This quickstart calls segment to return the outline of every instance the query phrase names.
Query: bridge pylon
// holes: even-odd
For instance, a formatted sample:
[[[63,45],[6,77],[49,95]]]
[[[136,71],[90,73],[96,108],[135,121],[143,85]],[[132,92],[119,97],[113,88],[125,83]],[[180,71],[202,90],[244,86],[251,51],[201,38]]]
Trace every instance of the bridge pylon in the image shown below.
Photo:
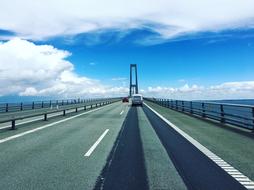
[[[130,67],[130,85],[129,94],[130,98],[133,94],[138,94],[138,80],[137,69],[137,65],[135,64],[131,64]],[[133,81],[133,72],[134,71],[135,78]],[[134,82],[135,80],[135,84]]]

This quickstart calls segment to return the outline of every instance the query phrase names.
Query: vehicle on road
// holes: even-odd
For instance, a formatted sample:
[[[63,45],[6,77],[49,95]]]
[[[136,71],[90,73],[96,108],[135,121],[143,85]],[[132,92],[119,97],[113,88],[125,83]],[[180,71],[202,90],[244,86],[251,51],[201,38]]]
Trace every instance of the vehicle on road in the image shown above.
[[[140,94],[134,94],[132,97],[132,104],[133,106],[138,105],[143,106],[143,96]]]
[[[127,103],[129,102],[129,98],[128,97],[124,97],[122,100],[123,104],[124,103],[128,102]]]

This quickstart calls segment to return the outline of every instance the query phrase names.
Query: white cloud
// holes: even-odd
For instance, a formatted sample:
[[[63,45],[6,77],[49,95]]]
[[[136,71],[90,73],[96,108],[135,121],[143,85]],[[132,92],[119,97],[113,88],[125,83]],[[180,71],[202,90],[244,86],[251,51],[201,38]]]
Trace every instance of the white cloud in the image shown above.
[[[233,29],[241,27],[254,27],[254,0],[193,0],[189,1],[185,0],[148,0],[131,0],[127,1],[123,0],[108,0],[104,1],[78,0],[67,1],[53,0],[35,0],[37,1],[25,0],[20,1],[14,0],[1,0],[0,24],[0,28],[6,30],[10,30],[17,33],[18,36],[27,39],[41,39],[54,36],[67,35],[74,35],[80,33],[112,28],[122,30],[137,28],[147,27],[154,31],[159,33],[161,37],[167,39],[176,37],[180,35],[189,34],[201,31],[217,31],[225,29]],[[151,25],[146,25],[146,23],[154,23]]]
[[[197,100],[201,100],[224,99],[237,99],[250,98],[254,98],[254,81],[244,81],[242,82],[229,82],[214,86],[206,87],[196,85],[188,86],[190,85],[186,84],[183,86],[178,88],[168,87],[148,87],[148,89],[143,91],[144,96],[157,97],[175,99]]]
[[[115,77],[117,78],[112,78],[112,81],[127,81],[128,79],[124,77]]]
[[[16,94],[23,96],[44,96],[67,97],[101,96],[119,95],[127,91],[122,87],[117,88],[104,85],[99,82],[99,81],[82,76],[77,75],[74,71],[74,67],[72,63],[66,60],[67,57],[71,55],[69,52],[57,49],[49,45],[36,45],[31,42],[17,38],[0,44],[0,96]]]
[[[57,49],[49,45],[37,45],[31,42],[17,38],[0,44],[0,96],[10,95],[31,96],[43,96],[67,98],[72,97],[93,97],[97,96],[101,97],[112,96],[125,96],[129,93],[128,85],[126,85],[127,78],[119,77],[113,78],[112,81],[123,83],[113,87],[102,84],[100,81],[88,78],[84,76],[80,76],[75,73],[73,64],[65,59],[72,54],[67,51]],[[163,87],[161,86],[144,88],[139,91],[146,96],[162,97],[176,99],[227,99],[250,98],[254,98],[254,81],[244,81],[240,82],[229,82],[207,87],[196,85],[190,85],[186,84],[180,87]]]

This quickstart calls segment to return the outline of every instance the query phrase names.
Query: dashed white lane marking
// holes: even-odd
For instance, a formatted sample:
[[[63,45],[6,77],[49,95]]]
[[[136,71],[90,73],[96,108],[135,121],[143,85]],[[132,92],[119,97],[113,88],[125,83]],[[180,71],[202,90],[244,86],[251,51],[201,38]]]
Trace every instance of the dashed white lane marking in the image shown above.
[[[87,157],[89,157],[95,149],[106,135],[108,133],[109,129],[106,129],[104,132],[97,140],[87,152],[84,156]]]
[[[218,156],[205,147],[201,144],[186,133],[179,128],[164,117],[152,108],[145,103],[144,104],[152,111],[165,122],[176,131],[197,148],[202,152],[209,158],[225,171],[234,178],[246,188],[249,189],[254,189],[254,182],[246,176],[244,175],[239,171],[230,165]],[[234,172],[228,171],[229,170],[234,170]]]
[[[106,107],[110,106],[111,105],[106,105],[106,106],[94,109],[77,115],[61,120],[45,125],[28,131],[15,135],[5,138],[0,140],[0,144],[17,138],[20,137],[21,137],[28,134],[33,133],[40,130],[50,127],[57,124],[65,122],[72,119],[76,118],[80,116],[85,115],[89,113],[97,111]]]
[[[121,116],[124,112],[124,111],[123,109],[120,113]]]

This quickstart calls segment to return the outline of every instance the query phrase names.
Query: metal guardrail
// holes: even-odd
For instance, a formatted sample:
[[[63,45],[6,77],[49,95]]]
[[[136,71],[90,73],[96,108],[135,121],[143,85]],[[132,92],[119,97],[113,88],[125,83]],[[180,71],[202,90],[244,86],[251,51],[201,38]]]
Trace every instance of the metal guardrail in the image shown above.
[[[104,99],[89,101],[86,102],[86,104],[73,104],[73,106],[60,108],[55,110],[46,110],[40,113],[31,113],[27,115],[13,116],[10,118],[0,120],[0,123],[4,123],[11,122],[11,129],[16,129],[16,121],[39,116],[44,116],[44,120],[46,121],[48,117],[49,114],[57,113],[62,112],[63,114],[63,116],[65,116],[67,111],[70,110],[75,110],[75,112],[76,112],[80,111],[77,109],[82,108],[84,109],[82,110],[90,109],[88,108],[92,109],[94,107],[98,107],[110,104],[116,102],[120,100],[120,98],[112,98],[108,99]]]
[[[28,102],[10,103],[0,103],[0,114],[2,113],[11,112],[28,110],[45,108],[56,107],[57,105],[60,106],[78,104],[82,104],[88,102],[93,102],[102,100],[104,99],[68,99],[64,100],[54,100],[38,101]]]
[[[156,104],[178,111],[190,114],[199,116],[203,118],[206,118],[218,121],[224,124],[229,124],[240,127],[252,130],[254,131],[254,106],[235,104],[220,103],[208,102],[190,101],[174,100],[169,99],[149,98],[145,98],[145,100],[156,103]]]

